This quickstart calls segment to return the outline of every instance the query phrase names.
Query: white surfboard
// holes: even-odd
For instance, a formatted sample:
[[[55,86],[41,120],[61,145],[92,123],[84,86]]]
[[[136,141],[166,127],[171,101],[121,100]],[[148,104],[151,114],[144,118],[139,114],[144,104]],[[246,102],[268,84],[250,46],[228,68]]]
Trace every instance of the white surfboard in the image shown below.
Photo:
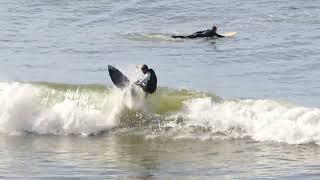
[[[236,32],[225,32],[227,33],[223,33],[223,36],[227,37],[231,37],[236,35],[238,33]]]

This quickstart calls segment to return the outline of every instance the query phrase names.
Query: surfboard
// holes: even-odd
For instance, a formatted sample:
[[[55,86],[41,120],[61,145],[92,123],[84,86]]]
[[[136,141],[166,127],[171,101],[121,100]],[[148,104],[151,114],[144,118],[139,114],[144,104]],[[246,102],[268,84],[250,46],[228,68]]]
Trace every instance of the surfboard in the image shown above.
[[[227,33],[223,33],[223,36],[227,37],[231,37],[237,34],[237,32],[225,32]]]
[[[108,65],[108,69],[110,77],[112,81],[116,87],[122,89],[128,86],[129,86],[130,82],[130,81],[127,76],[126,76],[120,71],[116,68],[110,65]]]

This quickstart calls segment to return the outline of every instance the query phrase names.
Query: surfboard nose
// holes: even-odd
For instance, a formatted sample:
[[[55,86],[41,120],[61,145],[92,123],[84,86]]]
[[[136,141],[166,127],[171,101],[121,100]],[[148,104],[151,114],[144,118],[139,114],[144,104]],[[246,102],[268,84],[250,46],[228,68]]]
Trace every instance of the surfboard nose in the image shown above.
[[[108,69],[113,70],[117,69],[116,68],[110,65],[108,65]]]
[[[116,68],[110,65],[108,65],[108,69],[110,77],[115,86],[122,89],[123,88],[127,87],[130,83],[130,81],[127,76],[126,76],[120,71]]]

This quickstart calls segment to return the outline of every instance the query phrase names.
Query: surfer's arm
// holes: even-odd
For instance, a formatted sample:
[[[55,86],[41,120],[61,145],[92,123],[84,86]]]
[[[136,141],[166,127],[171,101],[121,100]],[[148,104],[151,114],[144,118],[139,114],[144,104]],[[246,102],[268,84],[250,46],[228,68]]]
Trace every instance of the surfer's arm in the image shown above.
[[[148,72],[145,74],[144,75],[140,80],[139,78],[138,82],[137,80],[135,84],[138,85],[142,86],[146,86],[147,83],[150,79],[151,74]]]
[[[215,37],[216,36],[220,38],[225,37],[225,36],[215,33]]]

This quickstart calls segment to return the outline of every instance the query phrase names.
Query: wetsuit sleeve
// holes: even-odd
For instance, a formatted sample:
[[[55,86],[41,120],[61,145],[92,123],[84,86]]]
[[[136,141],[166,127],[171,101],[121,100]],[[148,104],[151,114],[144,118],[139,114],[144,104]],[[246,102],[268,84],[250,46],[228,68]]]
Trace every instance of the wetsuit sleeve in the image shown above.
[[[225,37],[225,36],[215,33],[216,36],[220,38]]]
[[[140,78],[136,84],[138,85],[145,86],[147,85],[147,83],[150,79],[151,74],[148,72],[145,74],[144,75],[141,79]]]

